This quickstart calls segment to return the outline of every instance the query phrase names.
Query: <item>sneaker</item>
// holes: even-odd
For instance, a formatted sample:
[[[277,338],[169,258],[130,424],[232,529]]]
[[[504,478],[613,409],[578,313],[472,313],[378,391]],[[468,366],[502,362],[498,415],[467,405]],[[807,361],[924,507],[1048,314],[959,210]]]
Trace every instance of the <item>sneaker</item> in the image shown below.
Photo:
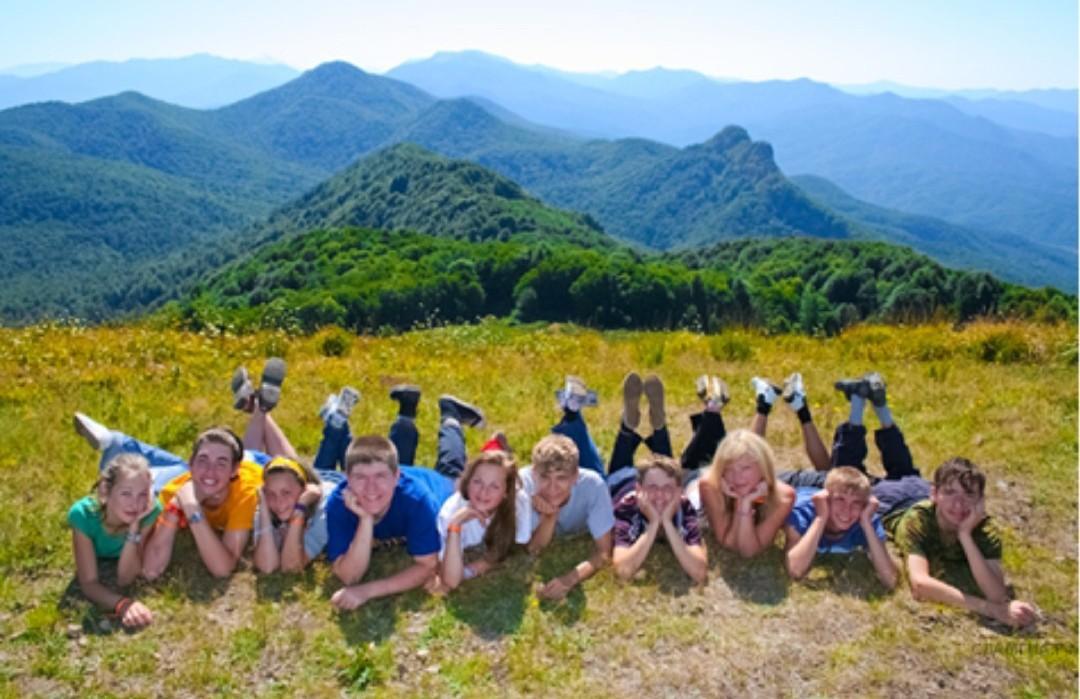
[[[793,373],[785,380],[782,395],[784,401],[788,403],[793,409],[798,410],[805,404],[806,395],[805,386],[800,372]]]
[[[442,416],[454,418],[458,420],[464,425],[472,427],[482,427],[485,421],[482,411],[477,407],[467,403],[452,395],[441,395],[438,401],[438,406]]]
[[[231,380],[230,386],[232,391],[234,400],[233,405],[235,409],[250,412],[253,410],[253,398],[255,391],[246,368],[240,366],[235,371]]]
[[[389,396],[391,399],[399,403],[399,414],[409,417],[415,417],[418,403],[421,396],[421,390],[418,386],[410,384],[400,384],[394,386],[390,389]]]
[[[869,386],[864,379],[842,379],[834,382],[834,387],[843,393],[846,398],[849,402],[854,394],[865,399],[869,397]]]
[[[73,418],[73,425],[76,432],[81,436],[97,451],[104,451],[112,445],[113,437],[113,433],[108,428],[85,415],[79,412],[75,412]]]
[[[871,372],[864,375],[862,379],[866,386],[866,395],[875,407],[883,407],[886,403],[886,388],[884,378],[877,372]]]
[[[338,411],[338,402],[339,398],[338,394],[329,394],[324,403],[320,408],[318,412],[319,417],[325,422],[329,419],[330,416],[336,414]]]
[[[730,399],[729,389],[726,383],[720,378],[715,376],[702,375],[697,378],[695,385],[697,394],[701,400],[705,402],[708,407],[719,409],[728,403]]]
[[[583,380],[575,376],[567,375],[564,387],[556,391],[555,395],[560,408],[573,412],[579,412],[584,407],[594,407],[599,403],[596,392],[587,388]]]
[[[360,394],[358,390],[347,386],[343,387],[337,398],[337,404],[336,408],[337,412],[347,418],[350,416],[351,412],[360,399]]]
[[[653,431],[661,430],[666,425],[666,416],[664,402],[664,391],[663,384],[660,378],[654,374],[650,374],[645,378],[643,389],[649,405],[649,412],[650,424]]]
[[[286,366],[284,360],[276,357],[268,359],[263,370],[258,391],[259,406],[262,411],[269,412],[276,406],[280,399],[281,389],[286,373]]]
[[[623,423],[630,429],[636,431],[640,422],[640,404],[643,388],[641,377],[635,372],[629,372],[625,377],[623,383]]]
[[[760,377],[755,376],[751,380],[751,384],[755,392],[758,402],[771,406],[782,393],[782,389],[769,381]]]

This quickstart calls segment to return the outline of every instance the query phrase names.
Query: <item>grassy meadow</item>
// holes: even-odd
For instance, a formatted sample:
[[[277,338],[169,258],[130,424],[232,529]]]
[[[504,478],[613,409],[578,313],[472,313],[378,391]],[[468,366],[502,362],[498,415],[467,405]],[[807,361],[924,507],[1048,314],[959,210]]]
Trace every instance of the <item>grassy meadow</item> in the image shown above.
[[[379,696],[924,696],[1077,696],[1077,328],[1020,324],[855,328],[830,339],[734,332],[709,337],[690,333],[596,332],[570,326],[514,328],[495,321],[384,337],[353,337],[334,329],[309,336],[197,334],[143,326],[90,329],[55,326],[0,330],[0,682],[0,696],[331,696],[362,691]],[[289,372],[275,416],[302,454],[314,455],[322,426],[315,412],[328,393],[353,384],[364,396],[352,416],[353,433],[385,432],[396,407],[386,396],[388,386],[406,380],[422,385],[420,463],[434,462],[438,393],[452,392],[485,408],[491,428],[504,429],[522,459],[558,416],[552,395],[567,372],[581,375],[600,393],[600,405],[585,414],[605,457],[618,429],[620,380],[627,370],[656,371],[667,385],[669,423],[676,451],[686,442],[695,401],[693,379],[702,372],[719,374],[733,387],[725,418],[729,428],[748,425],[754,410],[749,378],[757,373],[780,382],[790,371],[803,371],[815,420],[827,440],[846,415],[846,404],[831,381],[877,368],[889,381],[890,404],[924,475],[949,456],[965,454],[988,472],[988,510],[1006,530],[1005,566],[1018,598],[1035,601],[1045,618],[1032,630],[1018,633],[959,611],[915,603],[905,586],[890,595],[881,590],[866,560],[843,558],[817,565],[804,583],[787,582],[779,546],[750,562],[712,549],[708,584],[692,588],[667,548],[659,544],[637,579],[625,586],[604,570],[558,604],[538,603],[530,590],[588,554],[588,538],[559,541],[537,561],[517,552],[503,568],[444,598],[413,592],[339,615],[327,601],[337,585],[321,561],[299,576],[254,577],[249,561],[228,581],[211,581],[191,545],[182,545],[164,580],[134,589],[155,614],[154,625],[138,633],[121,632],[77,593],[66,509],[95,482],[97,457],[71,428],[71,413],[79,409],[113,427],[184,454],[198,431],[218,422],[243,430],[244,415],[232,410],[228,379],[241,362],[254,374],[272,354],[286,357]],[[796,417],[778,405],[767,433],[785,468],[807,468]],[[406,562],[403,551],[377,552],[372,572],[384,573]],[[488,432],[471,431],[469,449],[478,447]],[[872,445],[869,468],[881,470]]]

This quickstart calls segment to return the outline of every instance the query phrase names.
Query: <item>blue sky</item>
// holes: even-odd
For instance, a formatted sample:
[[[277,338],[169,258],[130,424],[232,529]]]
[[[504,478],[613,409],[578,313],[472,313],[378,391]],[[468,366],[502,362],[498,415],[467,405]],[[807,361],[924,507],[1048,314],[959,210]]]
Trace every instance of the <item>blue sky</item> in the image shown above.
[[[480,49],[525,64],[539,63],[569,70],[628,70],[657,66],[695,69],[710,75],[754,80],[805,77],[837,84],[886,80],[927,87],[1020,89],[1077,86],[1077,0],[902,0],[762,1],[696,0],[687,2],[555,0],[526,4],[495,0],[444,2],[420,0],[334,2],[330,0],[189,0],[185,2],[142,0],[43,0],[0,9],[0,67],[32,63],[170,57],[206,52],[227,57],[281,61],[302,69],[333,59],[344,59],[372,72],[382,72],[408,59],[426,57],[440,50]]]

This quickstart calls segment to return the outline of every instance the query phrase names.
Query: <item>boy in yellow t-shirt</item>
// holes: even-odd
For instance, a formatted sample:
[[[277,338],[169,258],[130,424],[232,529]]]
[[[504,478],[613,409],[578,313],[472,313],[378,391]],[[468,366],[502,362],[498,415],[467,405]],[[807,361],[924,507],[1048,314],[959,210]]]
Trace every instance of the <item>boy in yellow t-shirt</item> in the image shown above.
[[[152,534],[144,555],[143,575],[149,579],[155,579],[163,573],[170,561],[178,528],[190,529],[203,563],[215,577],[226,577],[233,571],[248,541],[262,483],[262,469],[256,464],[242,460],[244,451],[242,441],[228,429],[214,428],[202,433],[196,440],[189,466],[190,470],[175,477],[162,488],[160,495],[164,510]]]

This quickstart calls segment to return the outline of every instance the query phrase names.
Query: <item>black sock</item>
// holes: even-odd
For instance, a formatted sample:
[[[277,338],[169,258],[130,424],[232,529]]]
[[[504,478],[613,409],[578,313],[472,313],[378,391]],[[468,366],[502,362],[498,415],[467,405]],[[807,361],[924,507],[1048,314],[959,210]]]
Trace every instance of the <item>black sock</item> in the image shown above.
[[[572,422],[578,420],[580,416],[579,412],[570,410],[569,408],[564,408],[563,422]]]
[[[417,401],[402,400],[399,404],[399,415],[408,418],[415,418],[417,413]]]
[[[808,407],[804,401],[804,405],[797,411],[797,415],[799,419],[801,424],[811,423],[812,419],[810,411]]]
[[[759,396],[757,400],[756,407],[757,413],[763,415],[769,415],[772,409],[772,405]]]

